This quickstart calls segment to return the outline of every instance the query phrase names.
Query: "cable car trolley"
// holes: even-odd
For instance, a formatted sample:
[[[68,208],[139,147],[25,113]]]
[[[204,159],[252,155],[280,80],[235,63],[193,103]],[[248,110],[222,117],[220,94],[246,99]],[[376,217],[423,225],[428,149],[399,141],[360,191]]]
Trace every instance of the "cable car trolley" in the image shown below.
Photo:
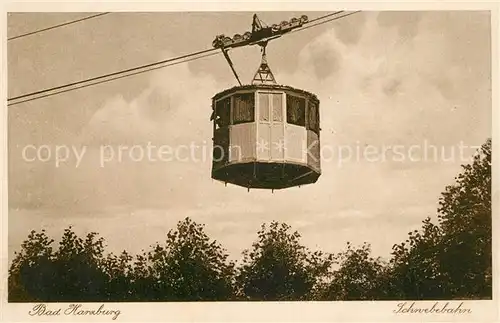
[[[214,48],[221,49],[237,80],[239,85],[215,94],[212,99],[213,143],[212,178],[224,182],[248,188],[256,188],[274,190],[315,183],[321,174],[320,151],[320,125],[319,100],[316,95],[310,92],[277,83],[267,62],[266,47],[269,41],[301,26],[308,21],[307,16],[303,16],[268,27],[254,14],[252,28],[252,32],[236,35],[232,39],[222,35],[216,37],[212,44]],[[228,54],[228,49],[247,45],[259,45],[263,51],[261,63],[251,83],[247,85],[242,85]]]

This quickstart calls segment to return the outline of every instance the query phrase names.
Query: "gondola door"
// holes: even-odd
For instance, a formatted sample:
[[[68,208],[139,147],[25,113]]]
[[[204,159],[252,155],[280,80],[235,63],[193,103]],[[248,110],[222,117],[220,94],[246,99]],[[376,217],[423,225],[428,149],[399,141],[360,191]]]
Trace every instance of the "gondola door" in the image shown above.
[[[259,113],[258,122],[257,155],[259,159],[263,159],[271,161],[283,161],[285,156],[284,151],[285,144],[284,139],[284,93],[264,92],[257,92],[258,98],[258,111]]]

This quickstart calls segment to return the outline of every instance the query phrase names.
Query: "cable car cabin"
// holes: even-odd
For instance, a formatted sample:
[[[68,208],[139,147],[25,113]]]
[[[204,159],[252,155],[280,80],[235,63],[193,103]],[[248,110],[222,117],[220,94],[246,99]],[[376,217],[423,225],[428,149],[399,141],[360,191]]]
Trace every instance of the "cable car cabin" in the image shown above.
[[[320,162],[320,143],[319,100],[314,94],[287,86],[272,84],[254,84],[250,85],[237,86],[219,93],[212,98],[213,120],[213,153],[212,178],[226,183],[230,183],[248,188],[279,189],[309,184],[316,182],[321,173]]]

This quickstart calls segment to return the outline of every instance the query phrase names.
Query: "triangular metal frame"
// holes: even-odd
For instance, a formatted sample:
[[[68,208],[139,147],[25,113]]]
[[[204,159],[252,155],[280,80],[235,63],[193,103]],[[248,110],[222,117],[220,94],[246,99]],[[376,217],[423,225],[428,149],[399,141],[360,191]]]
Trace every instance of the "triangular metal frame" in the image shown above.
[[[260,46],[262,46],[262,59],[259,68],[255,74],[253,80],[252,79],[252,84],[277,84],[276,80],[267,62],[266,53],[265,51],[267,43]]]

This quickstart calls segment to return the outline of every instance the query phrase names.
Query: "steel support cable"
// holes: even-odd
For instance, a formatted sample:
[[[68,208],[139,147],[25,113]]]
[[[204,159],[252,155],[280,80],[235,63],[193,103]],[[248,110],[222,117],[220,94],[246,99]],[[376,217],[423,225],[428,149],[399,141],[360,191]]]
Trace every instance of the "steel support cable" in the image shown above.
[[[7,39],[9,41],[21,38],[50,30],[77,23],[80,22],[91,19],[106,15],[112,13],[110,12],[103,12],[105,13],[101,13],[88,16],[74,20],[66,22],[52,26],[45,28],[26,33],[11,37]]]
[[[10,106],[43,98],[66,92],[91,86],[108,82],[126,77],[135,75],[170,66],[175,65],[218,54],[217,49],[212,48],[173,58],[167,59],[161,61],[127,69],[82,80],[33,92],[10,98],[8,98],[8,101],[16,101],[18,102],[8,103],[8,106]],[[338,11],[333,13],[320,17],[314,19],[308,22],[306,26],[298,29],[292,30],[290,33],[296,32],[320,25],[326,23],[346,17],[359,12],[357,11],[325,20],[315,23],[314,22],[336,15],[345,11]],[[17,100],[37,95],[36,97],[18,101]],[[179,60],[183,60],[182,61],[169,64],[165,64]],[[197,56],[202,54],[206,54],[208,55]],[[196,55],[197,57],[188,59]],[[85,84],[83,83],[93,82],[89,84]]]
[[[66,88],[59,91],[54,92],[41,95],[30,98],[12,103],[8,103],[8,106],[11,106],[35,100],[67,92],[88,87],[109,82],[119,79],[140,74],[180,64],[211,56],[220,54],[220,52],[211,53],[195,57],[186,59],[176,62],[159,66],[155,66],[123,75],[117,75],[108,79],[104,79],[91,83],[85,84],[75,87]]]
[[[143,69],[156,66],[186,58],[203,54],[210,52],[216,51],[218,49],[208,49],[193,53],[180,56],[173,58],[166,59],[158,62],[147,64],[119,71],[98,76],[66,84],[45,89],[25,94],[10,98],[8,98],[8,101],[12,101],[24,98],[31,96],[45,93],[67,88],[84,83],[90,82],[103,79],[110,77]]]
[[[304,27],[300,28],[290,31],[290,33],[298,32],[303,30],[330,22],[349,16],[358,13],[362,11],[360,10],[356,11],[354,11],[343,15],[337,16],[333,18],[318,22],[311,25],[309,25],[309,24]],[[320,19],[316,19],[314,21],[318,20]]]

